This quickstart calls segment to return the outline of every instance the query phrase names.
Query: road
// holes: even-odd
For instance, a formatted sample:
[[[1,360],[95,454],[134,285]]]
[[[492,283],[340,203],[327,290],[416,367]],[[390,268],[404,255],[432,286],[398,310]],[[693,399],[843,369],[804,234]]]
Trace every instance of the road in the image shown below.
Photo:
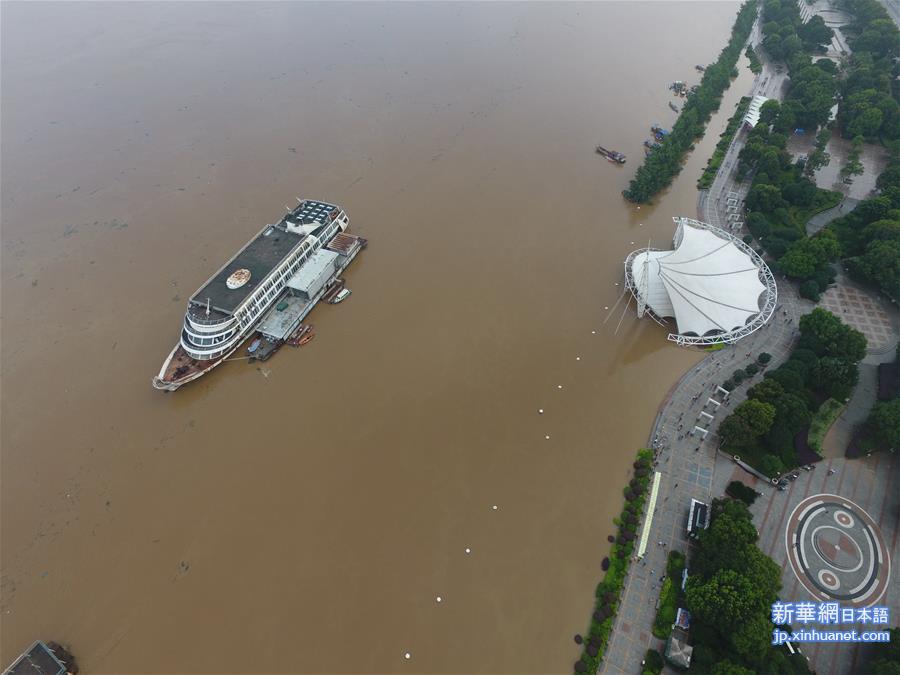
[[[879,0],[896,24],[900,29],[900,0]]]

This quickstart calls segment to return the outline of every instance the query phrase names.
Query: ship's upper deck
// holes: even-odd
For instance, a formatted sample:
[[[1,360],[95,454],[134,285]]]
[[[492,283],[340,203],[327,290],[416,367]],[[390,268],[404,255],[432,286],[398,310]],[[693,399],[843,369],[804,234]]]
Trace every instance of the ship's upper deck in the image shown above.
[[[317,223],[328,223],[339,211],[338,206],[313,200],[305,200],[273,226],[269,226],[248,243],[240,252],[200,289],[194,295],[191,300],[196,318],[202,318],[208,302],[211,310],[220,315],[230,316],[237,308],[295,248],[306,237],[308,232],[318,232]],[[243,283],[232,276],[240,270],[247,270],[250,278]],[[312,225],[305,233],[288,231],[288,225],[294,228],[303,225]],[[202,313],[196,313],[202,307]]]
[[[208,298],[211,308],[230,315],[267,277],[270,272],[304,239],[303,235],[288,232],[280,227],[269,226],[250,242],[191,298],[192,303],[206,307]],[[247,270],[250,274],[249,281],[236,288],[229,288],[228,279],[239,270]]]

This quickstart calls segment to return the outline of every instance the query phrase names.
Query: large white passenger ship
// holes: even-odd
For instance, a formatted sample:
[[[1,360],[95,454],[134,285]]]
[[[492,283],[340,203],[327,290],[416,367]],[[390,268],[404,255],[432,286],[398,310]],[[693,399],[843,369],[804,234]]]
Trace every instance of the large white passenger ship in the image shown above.
[[[154,388],[171,391],[205,374],[224,360],[251,334],[260,321],[288,293],[298,297],[302,310],[296,317],[296,324],[312,309],[328,285],[355,257],[366,241],[343,233],[349,226],[349,217],[340,207],[320,201],[301,200],[298,206],[289,212],[276,224],[266,226],[196,292],[189,301],[179,340],[153,381]]]

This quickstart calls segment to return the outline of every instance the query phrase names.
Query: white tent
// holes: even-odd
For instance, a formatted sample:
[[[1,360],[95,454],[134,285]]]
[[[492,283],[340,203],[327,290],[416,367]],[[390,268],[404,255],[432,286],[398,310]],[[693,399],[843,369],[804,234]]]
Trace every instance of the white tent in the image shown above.
[[[765,102],[769,100],[767,97],[760,95],[756,95],[752,99],[750,104],[743,118],[743,122],[751,127],[755,127],[760,118],[760,109]]]
[[[762,311],[761,298],[768,288],[760,279],[761,270],[748,252],[739,247],[735,240],[723,232],[721,237],[714,229],[697,227],[682,219],[676,237],[675,251],[640,251],[631,257],[632,286],[638,297],[658,318],[674,317],[680,334],[703,336],[708,334],[727,333],[741,328]]]

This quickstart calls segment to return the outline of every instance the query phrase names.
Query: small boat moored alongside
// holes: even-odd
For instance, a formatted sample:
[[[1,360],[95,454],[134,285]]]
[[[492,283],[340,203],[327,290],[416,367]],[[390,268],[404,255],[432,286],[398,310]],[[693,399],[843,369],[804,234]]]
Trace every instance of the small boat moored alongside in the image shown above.
[[[344,288],[337,293],[334,298],[331,302],[331,304],[337,304],[343,301],[353,293],[350,289]]]

